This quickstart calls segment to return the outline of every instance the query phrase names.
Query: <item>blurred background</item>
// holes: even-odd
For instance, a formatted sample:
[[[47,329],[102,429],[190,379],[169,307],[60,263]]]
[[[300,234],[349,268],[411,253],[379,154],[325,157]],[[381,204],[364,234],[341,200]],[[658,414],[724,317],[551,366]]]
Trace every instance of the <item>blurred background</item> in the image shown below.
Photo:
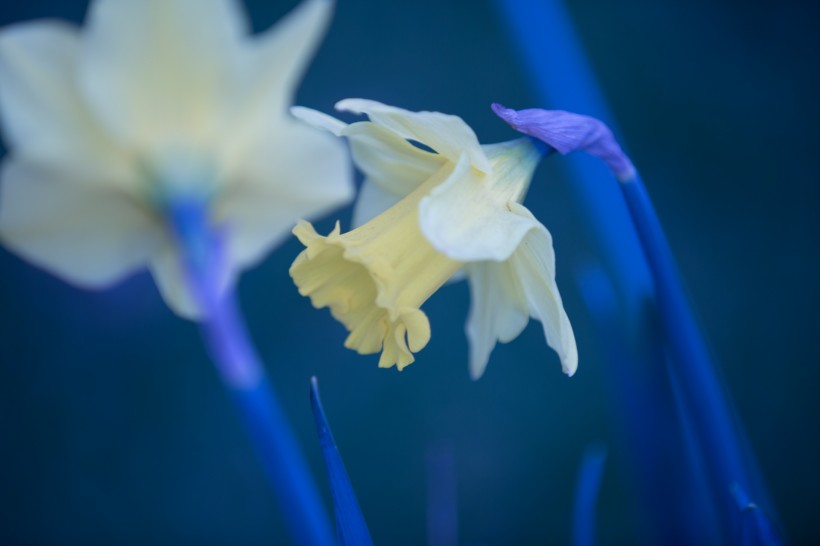
[[[815,501],[820,490],[820,405],[817,342],[820,308],[820,216],[818,212],[818,6],[809,2],[570,0],[567,5],[616,118],[622,142],[642,174],[674,250],[692,302],[777,507],[787,537],[795,544],[820,543]],[[612,369],[579,293],[578,276],[599,255],[560,157],[551,157],[539,167],[526,204],[553,233],[558,263],[558,282],[579,343],[580,367],[574,378],[565,377],[535,322],[514,342],[496,347],[484,378],[475,383],[468,378],[465,327],[469,294],[464,282],[443,288],[424,306],[434,330],[431,342],[404,372],[377,369],[377,356],[362,357],[343,348],[344,328],[298,295],[286,271],[301,247],[292,239],[243,277],[238,291],[248,324],[324,494],[329,494],[308,400],[309,376],[318,375],[326,410],[376,544],[425,544],[429,454],[450,453],[455,461],[460,544],[568,544],[574,486],[583,451],[594,442],[609,448],[598,511],[600,544],[639,543],[647,523],[636,500],[624,442],[613,419]],[[282,520],[233,407],[203,349],[196,326],[171,314],[144,272],[105,292],[80,291],[0,250],[0,544],[275,544],[287,542]],[[299,91],[297,103],[329,112],[339,98],[366,97],[413,110],[437,110],[462,116],[486,144],[517,136],[490,112],[494,100],[515,108],[564,106],[539,101],[494,3],[433,0],[391,3],[339,0],[333,24]],[[0,6],[0,25],[44,17],[82,22],[88,2],[77,0],[34,0]],[[254,30],[262,31],[293,7],[296,1],[245,0]],[[350,211],[346,208],[316,226],[327,233],[336,217],[349,227]],[[543,51],[545,64],[562,51]]]

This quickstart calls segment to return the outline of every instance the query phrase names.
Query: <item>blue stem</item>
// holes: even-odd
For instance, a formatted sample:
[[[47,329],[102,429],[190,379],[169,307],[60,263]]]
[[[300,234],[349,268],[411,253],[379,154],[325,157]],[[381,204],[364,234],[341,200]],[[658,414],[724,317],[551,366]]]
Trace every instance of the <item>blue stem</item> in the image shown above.
[[[671,358],[670,379],[680,394],[682,415],[695,433],[726,523],[731,526],[737,523],[729,492],[731,484],[738,483],[755,494],[756,498],[765,500],[764,489],[751,461],[745,458],[745,440],[733,420],[705,346],[683,294],[669,249],[652,206],[639,179],[621,185],[629,210],[613,204],[621,202],[613,184],[602,184],[602,172],[594,170],[592,157],[570,156],[568,160],[574,175],[579,199],[601,247],[608,269],[612,272],[627,315],[627,323],[640,330],[643,314],[641,306],[655,287],[662,332]],[[604,121],[616,133],[612,119],[563,3],[558,0],[531,2],[527,0],[497,0],[530,74],[543,104],[592,116]]]
[[[317,378],[313,377],[311,381],[310,399],[319,438],[327,469],[335,511],[338,542],[339,546],[372,546],[372,540],[336,444],[321,402]]]
[[[733,418],[705,344],[684,294],[671,251],[658,218],[639,175],[619,184],[635,225],[655,282],[657,305],[662,332],[674,364],[673,369],[680,388],[682,402],[700,437],[701,444],[710,473],[727,514],[734,514],[731,490],[735,483],[745,491],[755,491],[758,498],[764,498],[761,483],[743,449],[745,442]]]
[[[169,210],[169,221],[181,252],[190,287],[204,318],[202,329],[205,344],[225,386],[231,395],[275,493],[293,543],[303,546],[330,546],[334,543],[330,525],[317,489],[297,442],[248,334],[232,293],[228,290],[221,294],[219,288],[225,265],[221,237],[210,226],[204,204],[194,201],[175,203]]]
[[[507,23],[509,35],[518,48],[526,73],[531,79],[541,105],[592,116],[606,123],[617,135],[610,112],[601,93],[581,45],[574,32],[572,22],[562,2],[557,0],[495,0],[501,15]],[[622,201],[616,189],[600,182],[609,176],[605,167],[594,159],[580,154],[567,155],[566,161],[574,182],[571,186],[610,272],[615,278],[621,304],[633,321],[642,313],[641,304],[651,292],[651,280],[636,237],[625,208],[613,205]]]
[[[614,407],[613,420],[619,431],[618,437],[629,456],[627,461],[631,474],[631,482],[641,505],[641,538],[637,541],[654,544],[711,544],[719,542],[711,496],[704,496],[699,461],[691,458],[691,446],[686,443],[681,431],[682,424],[676,416],[674,401],[675,391],[663,365],[663,351],[652,327],[654,322],[648,312],[642,329],[650,333],[642,351],[636,352],[626,344],[626,333],[618,309],[618,300],[610,279],[600,267],[589,266],[579,271],[578,277],[581,293],[591,314],[599,342],[605,354],[605,381]]]
[[[777,533],[761,509],[746,494],[739,485],[734,484],[731,489],[741,515],[741,523],[739,531],[738,543],[742,546],[775,546],[782,543]]]
[[[606,450],[599,446],[591,446],[585,452],[583,457],[576,488],[574,508],[573,529],[573,546],[593,546],[596,542],[596,506],[603,474],[606,457]]]

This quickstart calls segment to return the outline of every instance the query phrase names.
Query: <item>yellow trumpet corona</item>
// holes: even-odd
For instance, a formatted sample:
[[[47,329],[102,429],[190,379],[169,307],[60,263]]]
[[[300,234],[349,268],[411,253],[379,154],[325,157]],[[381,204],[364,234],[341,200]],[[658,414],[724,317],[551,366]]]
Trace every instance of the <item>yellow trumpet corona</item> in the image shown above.
[[[339,223],[328,236],[320,236],[309,222],[301,221],[293,231],[306,248],[297,258],[290,269],[290,273],[301,294],[309,297],[316,308],[328,307],[333,317],[344,325],[350,333],[344,346],[361,354],[381,353],[379,367],[397,366],[399,371],[414,361],[413,353],[425,348],[431,336],[429,321],[420,307],[428,298],[462,267],[463,263],[449,258],[432,247],[420,230],[418,216],[419,201],[452,172],[452,164],[446,164],[422,185],[400,202],[361,226],[341,235]]]

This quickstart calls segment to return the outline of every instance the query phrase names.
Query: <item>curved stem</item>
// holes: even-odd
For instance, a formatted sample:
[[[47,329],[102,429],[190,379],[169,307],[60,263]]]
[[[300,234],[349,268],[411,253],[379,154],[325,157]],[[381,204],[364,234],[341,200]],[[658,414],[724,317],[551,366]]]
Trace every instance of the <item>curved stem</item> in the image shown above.
[[[227,266],[220,234],[211,228],[207,218],[207,210],[201,202],[179,202],[169,209],[170,224],[179,246],[189,286],[204,318],[201,325],[204,342],[224,384],[232,397],[283,512],[293,544],[329,546],[334,543],[330,524],[318,491],[282,408],[268,379],[261,360],[251,341],[231,290],[220,290]]]
[[[636,176],[619,184],[635,225],[656,285],[657,306],[663,335],[674,363],[672,372],[680,387],[681,396],[685,409],[700,437],[708,465],[725,510],[730,517],[737,513],[731,494],[733,488],[738,486],[747,491],[754,491],[757,501],[766,503],[769,513],[773,512],[750,452],[745,449],[746,443],[741,428],[734,418],[730,403],[726,397],[705,343],[685,296],[672,253],[657,215],[640,176]]]

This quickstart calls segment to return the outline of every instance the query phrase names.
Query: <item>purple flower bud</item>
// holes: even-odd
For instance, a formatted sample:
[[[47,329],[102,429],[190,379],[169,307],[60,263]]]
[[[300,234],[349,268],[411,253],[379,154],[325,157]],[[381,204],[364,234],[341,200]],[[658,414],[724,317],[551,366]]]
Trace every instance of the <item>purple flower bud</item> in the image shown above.
[[[615,139],[609,128],[601,121],[591,117],[558,110],[528,109],[516,111],[505,107],[497,103],[492,103],[492,110],[514,129],[542,141],[564,155],[579,149],[605,162],[619,181],[627,181],[635,176],[635,168]]]

